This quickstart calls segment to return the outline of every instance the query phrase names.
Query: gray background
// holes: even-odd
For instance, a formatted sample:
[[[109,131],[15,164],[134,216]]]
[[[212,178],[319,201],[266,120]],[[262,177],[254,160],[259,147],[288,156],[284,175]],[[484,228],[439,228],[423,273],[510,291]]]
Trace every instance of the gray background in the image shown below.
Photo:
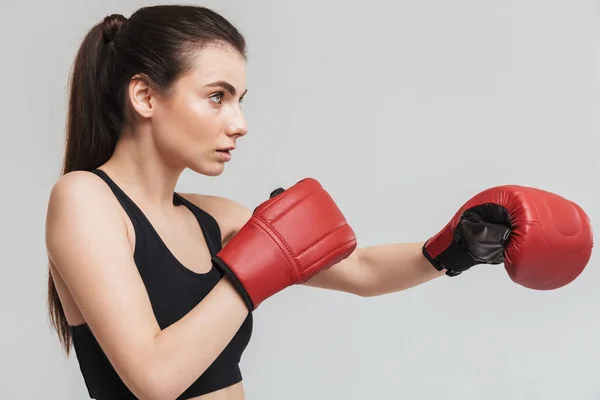
[[[293,0],[253,1],[203,1],[231,19],[249,40],[248,97],[244,105],[251,132],[241,140],[233,161],[218,180],[185,172],[178,189],[225,195],[253,208],[276,186],[288,185],[305,176],[316,176],[332,193],[358,234],[360,245],[423,240],[438,231],[461,204],[478,191],[497,184],[518,183],[552,190],[583,205],[594,222],[600,220],[598,162],[600,109],[598,67],[600,8],[597,1],[521,0],[510,1],[446,0],[348,2]],[[477,268],[458,278],[443,278],[404,292],[368,299],[306,287],[291,288],[264,303],[256,313],[256,330],[242,363],[248,399],[442,399],[446,400],[571,399],[600,399],[598,364],[600,359],[599,264],[595,255],[583,275],[570,286],[551,292],[530,291],[511,283],[502,266]],[[0,399],[82,399],[87,396],[75,359],[65,359],[49,326],[45,311],[46,281],[44,222],[48,192],[59,174],[63,145],[67,79],[74,54],[87,29],[110,13],[120,12],[127,16],[136,8],[154,2],[93,0],[17,1],[1,0],[0,171],[2,182],[1,262],[4,273],[0,283]]]

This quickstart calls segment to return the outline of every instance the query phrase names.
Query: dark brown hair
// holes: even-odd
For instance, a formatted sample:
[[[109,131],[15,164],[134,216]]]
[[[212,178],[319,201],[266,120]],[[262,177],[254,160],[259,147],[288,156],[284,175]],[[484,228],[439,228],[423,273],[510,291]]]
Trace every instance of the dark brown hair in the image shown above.
[[[243,35],[227,20],[215,12],[204,7],[181,5],[162,5],[140,8],[128,19],[118,13],[108,16],[89,31],[81,44],[74,61],[70,82],[66,131],[66,146],[62,174],[77,170],[91,170],[105,163],[113,153],[121,131],[126,123],[126,89],[132,78],[139,77],[160,93],[166,94],[180,75],[190,69],[195,52],[210,44],[223,44],[230,45],[246,58],[246,44]],[[61,343],[68,356],[72,342],[71,332],[51,274],[48,276],[48,310],[52,326],[57,332]]]

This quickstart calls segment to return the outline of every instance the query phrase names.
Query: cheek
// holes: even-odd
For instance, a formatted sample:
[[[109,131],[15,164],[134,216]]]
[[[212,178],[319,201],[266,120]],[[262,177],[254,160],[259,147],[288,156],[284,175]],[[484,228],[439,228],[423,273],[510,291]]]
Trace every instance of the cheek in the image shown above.
[[[203,112],[205,113],[195,115],[187,121],[186,127],[186,131],[188,135],[188,139],[197,143],[203,143],[213,141],[218,132],[217,118],[209,112]]]
[[[181,103],[177,112],[178,126],[181,128],[179,133],[183,136],[185,140],[194,142],[203,140],[211,137],[215,131],[217,118],[217,113],[215,107],[211,105],[207,99],[195,97],[192,97]]]
[[[159,115],[160,127],[157,127],[160,138],[161,145],[170,149],[170,151],[176,151],[182,154],[192,152],[197,154],[199,147],[206,146],[212,146],[213,144],[209,142],[215,138],[218,131],[214,107],[209,104],[202,104],[202,100],[195,100],[181,101],[164,111]]]

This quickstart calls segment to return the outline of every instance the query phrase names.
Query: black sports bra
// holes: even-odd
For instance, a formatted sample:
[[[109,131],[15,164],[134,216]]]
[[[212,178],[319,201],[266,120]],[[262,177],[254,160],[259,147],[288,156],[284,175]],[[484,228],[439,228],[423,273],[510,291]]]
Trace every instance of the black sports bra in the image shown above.
[[[188,269],[177,260],[167,247],[144,214],[103,170],[94,170],[93,172],[107,183],[131,220],[136,236],[134,259],[149,296],[153,311],[159,325],[163,329],[182,318],[208,294],[221,278],[222,274],[213,266],[208,273],[197,273]],[[74,347],[84,380],[91,398],[101,400],[127,400],[136,398],[126,386],[115,371],[86,323],[72,327]],[[239,364],[241,356],[250,339],[252,331],[252,314],[250,313],[229,344],[212,364],[178,399],[186,399],[215,391],[234,384],[242,380]],[[217,222],[212,216],[174,192],[173,204],[186,207],[197,217],[212,257],[221,249],[221,233]]]

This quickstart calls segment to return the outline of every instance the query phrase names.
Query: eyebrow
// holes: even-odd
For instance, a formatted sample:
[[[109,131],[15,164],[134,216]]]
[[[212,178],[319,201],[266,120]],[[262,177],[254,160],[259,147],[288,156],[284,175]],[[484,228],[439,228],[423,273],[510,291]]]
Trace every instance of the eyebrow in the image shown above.
[[[205,85],[205,87],[220,87],[226,90],[230,95],[235,96],[237,92],[236,88],[231,84],[225,81],[219,80],[221,81],[216,81]],[[246,89],[242,95],[239,97],[241,97],[245,96],[248,91],[248,89]]]

